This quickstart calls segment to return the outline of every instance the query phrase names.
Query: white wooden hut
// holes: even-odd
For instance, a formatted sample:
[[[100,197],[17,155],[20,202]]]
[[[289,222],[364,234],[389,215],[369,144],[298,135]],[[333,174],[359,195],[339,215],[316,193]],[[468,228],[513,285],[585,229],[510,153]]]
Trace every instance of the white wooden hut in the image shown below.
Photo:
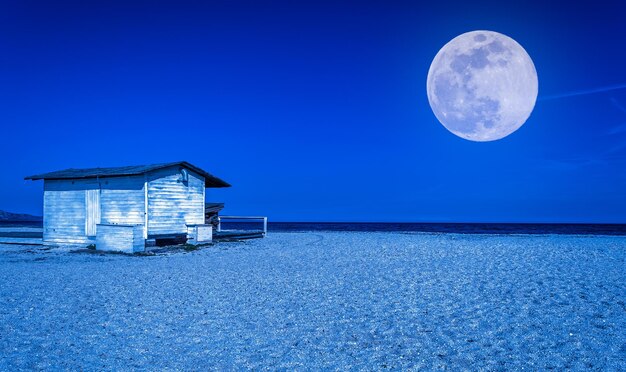
[[[44,217],[43,240],[46,245],[77,244],[84,245],[95,244],[97,249],[132,251],[142,250],[147,239],[189,235],[193,239],[205,240],[206,230],[201,228],[205,226],[205,188],[231,187],[228,183],[187,162],[182,161],[173,163],[107,168],[69,169],[25,177],[30,180],[44,180]]]

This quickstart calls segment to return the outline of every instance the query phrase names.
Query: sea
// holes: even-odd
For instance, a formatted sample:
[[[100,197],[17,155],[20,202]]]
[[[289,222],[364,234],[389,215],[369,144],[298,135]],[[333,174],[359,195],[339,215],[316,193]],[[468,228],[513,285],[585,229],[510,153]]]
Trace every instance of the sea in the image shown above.
[[[557,224],[535,223],[405,223],[384,222],[378,223],[370,222],[271,222],[267,224],[269,231],[285,232],[294,231],[347,231],[370,232],[413,232],[436,233],[477,234],[555,234],[580,235],[626,235],[626,224]]]
[[[268,224],[268,232],[303,232],[314,231],[397,232],[448,233],[463,234],[482,234],[515,235],[519,234],[540,235],[550,234],[567,235],[608,235],[617,236],[626,235],[626,224],[540,223],[423,223],[395,222],[270,222]],[[255,222],[228,221],[223,223],[222,229],[249,230],[257,230],[261,227],[259,223]],[[13,221],[0,221],[0,227],[42,227],[42,221],[17,222]]]

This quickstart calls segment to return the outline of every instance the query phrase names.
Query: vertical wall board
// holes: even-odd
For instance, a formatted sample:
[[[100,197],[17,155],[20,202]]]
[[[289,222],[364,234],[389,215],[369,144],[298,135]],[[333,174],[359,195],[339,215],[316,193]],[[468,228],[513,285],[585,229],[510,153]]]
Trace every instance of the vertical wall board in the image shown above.
[[[89,237],[96,237],[96,225],[100,223],[100,191],[98,188],[93,190],[85,190],[86,215],[85,226],[85,234]]]

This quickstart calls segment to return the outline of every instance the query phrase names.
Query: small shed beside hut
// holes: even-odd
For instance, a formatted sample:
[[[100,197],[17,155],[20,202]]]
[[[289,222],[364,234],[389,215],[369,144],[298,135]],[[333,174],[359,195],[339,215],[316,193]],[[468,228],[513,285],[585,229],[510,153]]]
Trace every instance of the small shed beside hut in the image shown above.
[[[95,244],[97,249],[117,250],[134,252],[143,249],[147,240],[185,236],[195,241],[211,239],[207,234],[211,227],[205,223],[205,189],[211,188],[231,187],[228,183],[185,161],[171,163],[107,168],[69,169],[25,177],[29,180],[44,180],[43,241],[46,245],[78,244],[83,245]]]

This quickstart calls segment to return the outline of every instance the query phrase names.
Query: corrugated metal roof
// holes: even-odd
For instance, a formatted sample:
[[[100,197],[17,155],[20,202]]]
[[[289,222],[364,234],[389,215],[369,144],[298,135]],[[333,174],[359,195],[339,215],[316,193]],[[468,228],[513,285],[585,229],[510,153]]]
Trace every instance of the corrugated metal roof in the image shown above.
[[[38,180],[42,179],[46,180],[61,179],[80,179],[102,177],[112,177],[140,175],[156,170],[176,166],[185,167],[205,177],[205,185],[207,188],[230,187],[231,185],[224,181],[197,167],[185,161],[178,162],[120,167],[100,168],[76,169],[73,168],[46,173],[25,177],[26,180]]]

